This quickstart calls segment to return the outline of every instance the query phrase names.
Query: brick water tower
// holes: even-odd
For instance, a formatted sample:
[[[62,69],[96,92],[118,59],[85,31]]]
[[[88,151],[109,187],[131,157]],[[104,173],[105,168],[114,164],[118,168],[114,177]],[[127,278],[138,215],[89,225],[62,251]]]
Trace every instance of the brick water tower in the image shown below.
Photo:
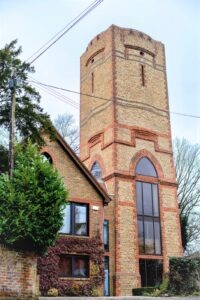
[[[112,25],[105,31],[95,37],[89,44],[81,59],[81,82],[80,145],[81,159],[112,196],[113,200],[105,210],[104,234],[106,279],[104,288],[105,294],[116,295],[132,295],[132,288],[158,284],[162,279],[163,274],[168,272],[168,256],[181,256],[182,252],[179,217],[177,198],[177,188],[173,158],[167,85],[165,56],[164,45],[145,34],[136,30],[123,28]]]

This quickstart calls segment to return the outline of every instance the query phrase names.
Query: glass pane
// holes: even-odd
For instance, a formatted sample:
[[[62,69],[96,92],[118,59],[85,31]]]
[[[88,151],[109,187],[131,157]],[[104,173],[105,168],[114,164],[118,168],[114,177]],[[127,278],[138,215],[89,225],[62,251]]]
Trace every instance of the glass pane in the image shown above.
[[[78,277],[88,277],[89,271],[88,258],[86,257],[74,257],[73,260],[74,258],[73,265],[73,276]]]
[[[110,221],[106,220],[104,222],[103,238],[104,243],[104,247],[107,251],[109,247],[109,222]]]
[[[60,257],[59,266],[59,277],[68,277],[72,276],[71,269],[71,258],[69,257],[63,257],[65,256],[61,257],[63,256]]]
[[[145,219],[144,223],[145,239],[145,253],[149,254],[153,254],[154,252],[154,237],[153,224],[153,220],[149,218],[147,219]]]
[[[87,235],[87,208],[86,206],[76,205],[75,206],[75,234],[82,235]]]
[[[153,165],[148,158],[145,157],[141,159],[138,163],[136,169],[136,173],[141,175],[148,176],[157,177],[157,174],[155,169]]]
[[[144,236],[143,223],[142,219],[138,218],[138,237],[139,247],[139,251],[140,255],[142,253],[144,253]]]
[[[156,184],[154,184],[152,185],[153,195],[153,204],[154,216],[159,216],[159,212],[158,197],[158,188]]]
[[[107,257],[104,257],[104,296],[108,296],[110,295],[109,282],[109,257],[105,256]]]
[[[92,165],[91,171],[92,175],[97,179],[101,179],[102,177],[102,172],[100,166],[98,162],[94,162],[93,167]]]
[[[140,182],[136,182],[136,191],[137,207],[137,211],[138,215],[142,215],[143,214],[142,205],[142,183]]]
[[[63,225],[60,230],[59,232],[61,233],[65,233],[70,234],[71,232],[70,224],[71,216],[71,205],[69,204],[65,207],[64,212],[64,214]]]
[[[155,254],[161,254],[161,244],[160,229],[160,222],[158,221],[154,221],[155,238]]]
[[[160,286],[158,285],[162,282],[163,272],[163,264],[162,260],[146,259],[142,259],[144,260],[139,260],[140,271],[142,287],[147,286]]]
[[[143,183],[142,186],[143,184],[143,201],[144,211],[144,215],[153,216],[152,197],[152,193],[151,184],[147,183]]]
[[[41,153],[41,154],[43,161],[45,161],[46,163],[46,161],[50,163],[51,165],[53,162],[51,156],[46,152],[45,152]]]

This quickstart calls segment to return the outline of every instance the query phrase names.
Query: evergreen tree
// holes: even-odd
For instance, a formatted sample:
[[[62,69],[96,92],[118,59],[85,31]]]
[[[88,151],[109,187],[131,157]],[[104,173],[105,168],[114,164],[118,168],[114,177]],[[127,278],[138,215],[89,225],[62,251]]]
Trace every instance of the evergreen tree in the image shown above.
[[[24,139],[29,139],[41,145],[44,141],[40,133],[41,128],[50,135],[51,139],[55,136],[55,131],[53,127],[48,114],[44,113],[42,108],[40,106],[40,96],[38,92],[29,84],[28,78],[29,74],[34,73],[34,68],[27,63],[21,61],[19,57],[22,51],[21,47],[16,46],[17,42],[18,41],[14,40],[2,49],[0,49],[0,126],[4,126],[5,128],[9,128],[10,124],[11,96],[11,91],[9,87],[9,81],[12,76],[13,71],[14,72],[18,83],[16,89],[16,129],[18,134]]]
[[[17,147],[16,155],[15,168],[11,179],[5,174],[0,175],[0,242],[12,249],[24,251],[33,251],[38,254],[42,254],[53,244],[62,225],[63,219],[63,210],[66,204],[67,193],[61,180],[57,172],[48,161],[45,161],[37,150],[36,146],[28,142],[28,144],[21,145]]]

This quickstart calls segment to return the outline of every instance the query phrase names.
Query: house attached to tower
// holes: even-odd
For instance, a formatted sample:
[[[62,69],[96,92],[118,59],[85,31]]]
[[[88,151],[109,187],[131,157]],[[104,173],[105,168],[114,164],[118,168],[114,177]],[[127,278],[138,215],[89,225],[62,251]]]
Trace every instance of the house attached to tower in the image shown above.
[[[75,187],[76,197],[72,199],[71,208],[66,210],[66,219],[72,218],[73,222],[64,229],[65,238],[76,238],[85,241],[91,237],[92,225],[98,217],[98,225],[95,229],[101,233],[104,227],[104,271],[105,275],[104,286],[104,295],[131,295],[134,287],[157,285],[162,279],[163,274],[168,272],[169,265],[168,256],[182,256],[182,249],[177,194],[177,188],[173,158],[166,73],[166,69],[164,45],[145,34],[136,30],[121,28],[113,25],[105,31],[95,37],[89,44],[81,59],[80,146],[80,160],[75,158],[59,136],[58,141],[64,150],[69,151],[68,160],[72,159],[83,173],[84,178],[90,177],[84,168],[83,164],[88,168],[96,179],[83,181],[88,185],[92,184],[100,198],[104,199],[106,192],[112,200],[103,208],[102,202],[96,200],[96,194],[81,194],[84,190],[81,180],[75,180],[72,176],[68,176],[65,183],[68,187],[68,180],[71,188]],[[76,285],[84,279],[89,283],[91,274],[90,256],[84,257],[85,253],[80,254],[80,248],[78,253],[60,253],[60,265],[61,281],[68,280]],[[76,206],[78,207],[85,225],[89,229],[77,234],[71,231],[70,226],[76,226]],[[88,268],[84,276],[76,276],[74,267],[76,260],[81,261],[84,266]],[[59,160],[61,164],[56,164],[63,177],[67,171],[67,163],[65,169],[65,160],[60,161],[59,154],[56,149],[55,160]],[[55,150],[50,142],[45,149],[47,153]],[[93,212],[96,206],[100,207],[99,211]],[[80,273],[83,268],[79,266]]]

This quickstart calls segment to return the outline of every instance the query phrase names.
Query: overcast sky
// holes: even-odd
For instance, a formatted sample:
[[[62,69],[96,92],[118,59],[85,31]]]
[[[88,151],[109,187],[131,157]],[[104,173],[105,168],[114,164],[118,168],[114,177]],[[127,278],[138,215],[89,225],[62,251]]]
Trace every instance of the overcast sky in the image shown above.
[[[42,82],[73,90],[79,91],[80,74],[79,67],[80,57],[93,37],[113,24],[123,27],[133,28],[145,32],[153,38],[164,43],[166,48],[167,71],[170,107],[170,111],[200,116],[200,0],[105,0],[50,49],[34,63],[36,71],[33,77]],[[0,48],[14,39],[18,38],[18,43],[23,49],[22,59],[26,60],[47,41],[94,1],[89,0],[0,0]],[[200,143],[200,119],[180,116],[171,114],[172,136],[185,137],[194,143]],[[79,116],[79,110],[47,93],[38,88],[42,95],[42,105],[53,119],[59,114],[66,112],[73,114],[78,122]],[[78,103],[80,98],[76,95],[69,93],[63,94]]]

